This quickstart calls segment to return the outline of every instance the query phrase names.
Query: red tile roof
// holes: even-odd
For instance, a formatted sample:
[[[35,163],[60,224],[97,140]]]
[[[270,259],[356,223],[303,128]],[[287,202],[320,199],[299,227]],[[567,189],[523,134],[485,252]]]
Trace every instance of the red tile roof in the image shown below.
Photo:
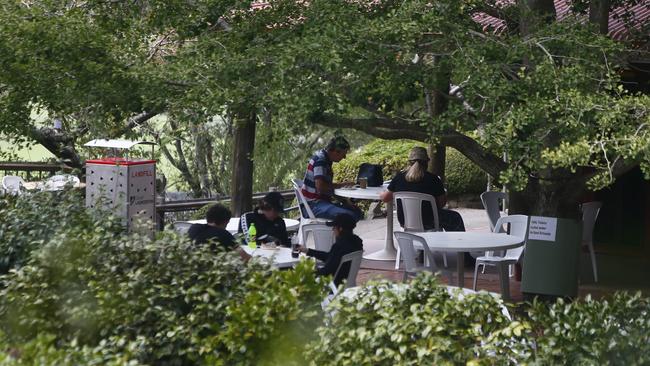
[[[630,28],[641,30],[642,26],[647,25],[650,21],[650,1],[646,0],[632,7],[619,7],[610,12],[609,21],[609,34],[613,39],[624,40],[628,38]],[[498,34],[504,31],[507,26],[504,20],[498,18],[484,13],[478,13],[472,17],[477,22],[483,26],[483,30],[487,32],[490,31]],[[567,0],[554,0],[558,21],[567,17],[571,11]],[[513,4],[514,0],[502,0],[501,4]]]

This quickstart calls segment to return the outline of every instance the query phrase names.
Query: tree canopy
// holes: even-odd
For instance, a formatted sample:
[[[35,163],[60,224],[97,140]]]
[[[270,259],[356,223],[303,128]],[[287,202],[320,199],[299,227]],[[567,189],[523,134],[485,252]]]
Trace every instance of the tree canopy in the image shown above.
[[[173,122],[172,131],[187,130],[187,136],[201,137],[200,131],[191,127],[215,115],[226,116],[253,110],[281,131],[304,131],[315,123],[325,126],[354,128],[382,138],[409,138],[453,147],[514,191],[522,191],[520,211],[540,213],[566,214],[587,182],[592,189],[610,184],[619,175],[639,164],[648,173],[650,98],[627,91],[620,82],[620,69],[624,66],[631,43],[616,42],[601,34],[597,25],[584,21],[579,12],[557,23],[553,1],[521,1],[514,3],[472,0],[350,2],[274,0],[264,4],[232,0],[118,2],[35,1],[3,4],[0,24],[0,107],[2,132],[19,139],[30,138],[59,153],[74,149],[74,141],[87,134],[128,135],[155,115],[164,112]],[[29,118],[34,107],[65,117],[66,135],[53,135]],[[509,30],[497,34],[486,32],[474,18],[481,12],[505,17]],[[634,0],[611,2],[610,6],[632,6],[640,2]],[[587,2],[575,2],[573,8],[585,10]],[[555,192],[553,198],[538,200],[549,192]],[[591,0],[588,5],[600,5],[600,0]]]

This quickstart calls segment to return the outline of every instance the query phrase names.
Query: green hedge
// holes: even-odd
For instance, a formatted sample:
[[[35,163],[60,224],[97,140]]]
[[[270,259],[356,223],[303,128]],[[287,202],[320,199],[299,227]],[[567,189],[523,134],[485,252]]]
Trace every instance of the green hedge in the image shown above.
[[[427,147],[424,143],[407,140],[386,140],[378,139],[362,147],[359,151],[351,152],[346,159],[334,165],[335,179],[339,181],[355,181],[359,166],[365,162],[383,166],[384,181],[390,179],[398,172],[406,168],[408,153],[413,146],[420,146]],[[486,174],[456,150],[448,148],[446,155],[446,187],[450,195],[467,194],[478,194],[484,191],[486,186]]]
[[[206,246],[196,246],[172,232],[160,234],[155,240],[122,232],[113,227],[114,218],[95,219],[95,215],[83,209],[83,201],[62,195],[51,198],[36,196],[32,205],[25,202],[31,197],[0,199],[4,211],[33,219],[50,209],[38,204],[62,205],[76,211],[77,220],[64,225],[45,219],[34,232],[26,229],[25,238],[10,237],[19,244],[29,243],[28,248],[7,274],[0,276],[0,365],[324,365],[465,364],[469,365],[520,364],[610,364],[640,365],[650,363],[650,300],[640,295],[618,294],[606,300],[523,304],[510,309],[511,318],[501,313],[502,301],[486,293],[452,297],[433,275],[417,276],[404,291],[395,291],[388,281],[361,288],[356,301],[338,297],[326,311],[319,306],[326,293],[326,279],[316,278],[312,262],[304,261],[292,271],[273,271],[267,264],[254,261],[244,264],[235,253],[213,252]]]

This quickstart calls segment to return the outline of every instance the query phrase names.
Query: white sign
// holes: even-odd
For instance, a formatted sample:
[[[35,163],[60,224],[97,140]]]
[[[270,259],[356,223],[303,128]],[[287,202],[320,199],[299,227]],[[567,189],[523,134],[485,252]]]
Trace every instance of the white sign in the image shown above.
[[[555,241],[557,225],[557,218],[549,217],[531,216],[530,219],[528,238],[532,240],[550,241],[554,242]]]

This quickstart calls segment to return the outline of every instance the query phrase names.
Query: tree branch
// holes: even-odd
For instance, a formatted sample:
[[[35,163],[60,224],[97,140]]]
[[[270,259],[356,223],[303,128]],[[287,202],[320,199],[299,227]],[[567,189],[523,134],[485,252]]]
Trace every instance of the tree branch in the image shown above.
[[[409,139],[426,142],[433,138],[437,138],[441,144],[451,147],[457,150],[482,169],[492,176],[498,179],[500,172],[507,168],[507,164],[498,156],[488,151],[475,140],[465,135],[455,131],[447,131],[443,134],[434,136],[424,128],[420,126],[406,124],[384,118],[349,118],[325,113],[312,117],[312,122],[321,125],[336,128],[350,128],[364,132],[376,137],[387,139]]]

